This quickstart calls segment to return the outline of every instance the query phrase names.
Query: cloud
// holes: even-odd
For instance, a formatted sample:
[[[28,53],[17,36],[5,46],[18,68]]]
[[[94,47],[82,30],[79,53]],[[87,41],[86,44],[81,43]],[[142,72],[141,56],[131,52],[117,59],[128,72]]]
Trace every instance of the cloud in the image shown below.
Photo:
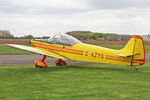
[[[144,8],[149,7],[150,3],[150,1],[148,0],[88,0],[89,4],[91,4],[92,7],[96,9],[119,9],[134,8]]]
[[[119,9],[136,8],[145,8],[149,7],[150,3],[150,1],[148,0],[0,0],[1,4],[0,8],[0,12],[7,13],[18,13],[35,14],[48,14],[71,13],[85,12],[86,11],[94,10],[111,9]]]
[[[41,0],[43,1],[39,0],[24,0],[24,2],[21,0],[0,0],[1,1],[0,12],[7,13],[21,13],[38,14],[49,14],[66,13],[70,13],[84,11],[86,9],[88,9],[88,5],[87,7],[85,0],[79,1],[81,0]]]
[[[146,7],[146,3],[149,4],[147,0],[143,0],[143,4],[140,0],[129,0],[125,1],[121,0],[113,0],[105,2],[104,0],[54,0],[56,1],[50,0],[20,0],[0,0],[2,6],[0,6],[0,28],[3,29],[7,29],[11,31],[15,36],[21,36],[27,34],[34,34],[35,36],[39,36],[48,35],[51,33],[68,32],[66,31],[84,30],[98,32],[107,32],[125,34],[131,34],[129,33],[136,34],[148,34],[150,31],[149,27],[150,25],[150,7]],[[133,4],[134,5],[129,5],[129,4]]]

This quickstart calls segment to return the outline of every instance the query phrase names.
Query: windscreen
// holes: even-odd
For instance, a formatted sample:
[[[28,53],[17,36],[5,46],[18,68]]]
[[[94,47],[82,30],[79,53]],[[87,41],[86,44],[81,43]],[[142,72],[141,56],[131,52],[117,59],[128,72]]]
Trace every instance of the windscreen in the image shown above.
[[[73,37],[69,35],[65,34],[57,34],[52,37],[48,39],[48,43],[58,44],[71,46],[78,43],[80,43],[82,42]]]

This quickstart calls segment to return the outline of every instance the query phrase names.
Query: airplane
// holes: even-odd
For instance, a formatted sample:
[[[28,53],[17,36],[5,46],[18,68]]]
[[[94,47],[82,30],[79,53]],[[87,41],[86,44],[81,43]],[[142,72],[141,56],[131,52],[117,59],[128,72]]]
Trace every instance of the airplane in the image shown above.
[[[81,61],[88,62],[101,63],[112,64],[125,65],[132,66],[138,71],[140,70],[135,66],[140,66],[145,64],[145,50],[143,41],[142,37],[137,35],[133,35],[122,49],[118,50],[97,46],[89,44],[83,43],[77,39],[67,34],[65,34],[60,33],[52,36],[48,39],[33,39],[31,40],[31,44],[33,47],[26,46],[15,44],[6,44],[6,46],[10,46],[11,47],[20,49],[32,52],[43,55],[43,58],[40,60],[35,60],[34,65],[38,68],[48,67],[46,63],[44,61],[48,55],[48,57],[56,58],[55,63],[56,65],[61,66],[67,65],[67,63],[65,60]]]

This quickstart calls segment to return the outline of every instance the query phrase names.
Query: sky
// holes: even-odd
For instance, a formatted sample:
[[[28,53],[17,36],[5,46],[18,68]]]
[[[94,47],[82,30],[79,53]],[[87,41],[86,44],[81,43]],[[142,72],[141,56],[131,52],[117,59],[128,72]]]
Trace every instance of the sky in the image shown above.
[[[35,36],[49,36],[49,34],[64,33],[70,31],[87,31],[107,33],[130,34],[138,34],[136,35],[150,34],[150,0],[0,0],[0,30],[8,30],[15,36],[21,36],[31,34]]]

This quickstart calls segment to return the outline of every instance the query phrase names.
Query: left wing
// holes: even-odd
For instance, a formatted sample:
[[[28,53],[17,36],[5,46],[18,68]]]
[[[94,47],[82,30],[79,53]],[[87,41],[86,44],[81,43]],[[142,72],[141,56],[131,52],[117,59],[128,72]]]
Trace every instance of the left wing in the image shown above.
[[[20,45],[14,44],[6,44],[6,46],[13,47],[14,48],[21,49],[27,51],[33,52],[39,54],[45,55],[56,58],[67,60],[67,58],[58,54],[54,53],[54,52],[43,49],[39,48],[32,47]]]

